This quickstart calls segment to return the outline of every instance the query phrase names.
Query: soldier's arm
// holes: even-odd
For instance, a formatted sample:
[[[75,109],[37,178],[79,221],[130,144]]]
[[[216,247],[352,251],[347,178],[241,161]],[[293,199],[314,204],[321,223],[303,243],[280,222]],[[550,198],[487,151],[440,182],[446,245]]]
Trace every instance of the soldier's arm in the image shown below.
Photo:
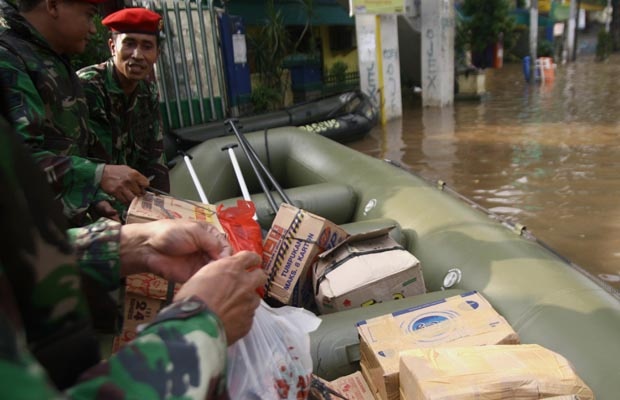
[[[102,399],[126,398],[157,399],[173,397],[180,398],[219,399],[226,390],[226,370],[227,342],[223,327],[219,319],[198,298],[191,298],[174,304],[159,314],[156,321],[140,332],[138,337],[110,357],[108,361],[89,370],[82,377],[82,381],[68,391],[69,397],[82,398],[96,392]]]
[[[138,398],[142,399],[185,398],[219,399],[226,390],[225,374],[226,370],[227,345],[223,326],[216,316],[199,300],[194,298],[176,303],[169,309],[161,312],[156,321],[141,332],[137,338],[107,360],[84,372],[77,383],[61,394],[50,383],[45,371],[25,346],[26,340],[18,322],[10,317],[18,308],[11,304],[9,294],[3,290],[4,295],[0,310],[0,333],[5,340],[0,353],[0,398],[12,399],[23,398],[41,399],[70,398],[96,398],[115,399]]]
[[[55,138],[50,137],[46,138],[44,132],[49,131],[52,125],[46,113],[45,105],[24,66],[22,60],[6,49],[0,48],[1,88],[8,102],[8,115],[12,124],[23,138],[24,142],[30,149],[32,154],[39,166],[44,170],[57,198],[62,198],[66,216],[72,217],[86,210],[96,194],[103,171],[104,164],[98,164],[79,156],[62,154],[62,149],[70,146],[72,139],[59,135]]]

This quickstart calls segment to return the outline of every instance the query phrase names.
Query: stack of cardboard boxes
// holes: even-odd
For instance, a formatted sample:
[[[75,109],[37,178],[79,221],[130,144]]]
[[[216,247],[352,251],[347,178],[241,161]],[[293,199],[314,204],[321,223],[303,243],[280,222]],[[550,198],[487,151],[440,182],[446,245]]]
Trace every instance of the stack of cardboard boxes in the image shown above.
[[[171,301],[174,295],[180,287],[179,283],[175,285],[164,279],[149,273],[144,273],[127,276],[124,288],[123,320],[122,329],[119,335],[115,336],[112,348],[113,352],[117,350],[136,336],[138,326],[150,322],[164,306]],[[142,223],[162,219],[185,219],[209,222],[223,232],[215,211],[215,207],[211,205],[193,202],[162,195],[157,195],[147,192],[145,195],[134,199],[129,207],[126,220],[127,223]]]
[[[575,373],[563,357],[538,345],[521,345],[517,334],[502,316],[497,313],[483,296],[476,292],[446,298],[440,301],[398,311],[358,323],[361,357],[361,370],[376,398],[381,400],[468,399],[501,399],[505,398],[536,399],[564,395],[578,395],[582,399],[593,398],[592,392]]]

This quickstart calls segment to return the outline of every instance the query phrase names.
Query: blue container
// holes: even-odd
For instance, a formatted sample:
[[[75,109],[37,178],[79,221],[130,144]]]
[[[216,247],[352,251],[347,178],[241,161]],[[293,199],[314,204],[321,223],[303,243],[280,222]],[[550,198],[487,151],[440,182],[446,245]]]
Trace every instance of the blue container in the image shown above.
[[[531,57],[526,55],[523,59],[522,64],[525,81],[529,83],[531,78]]]

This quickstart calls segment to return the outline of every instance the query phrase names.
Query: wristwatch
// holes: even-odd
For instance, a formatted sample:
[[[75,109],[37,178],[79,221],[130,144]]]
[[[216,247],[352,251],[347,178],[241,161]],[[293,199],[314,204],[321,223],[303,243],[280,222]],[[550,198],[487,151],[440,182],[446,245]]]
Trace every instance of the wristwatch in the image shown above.
[[[207,306],[199,297],[194,295],[181,301],[175,302],[162,309],[157,315],[153,322],[148,325],[152,326],[161,322],[174,319],[177,320],[187,319],[204,312],[210,311]]]

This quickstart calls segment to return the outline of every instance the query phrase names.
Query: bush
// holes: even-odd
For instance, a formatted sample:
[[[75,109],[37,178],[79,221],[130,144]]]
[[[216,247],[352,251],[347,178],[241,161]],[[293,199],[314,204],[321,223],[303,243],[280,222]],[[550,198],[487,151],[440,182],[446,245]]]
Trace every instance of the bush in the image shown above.
[[[553,55],[553,47],[552,43],[548,40],[543,39],[538,41],[537,48],[537,57],[552,57]]]
[[[274,110],[278,108],[281,102],[281,96],[279,90],[262,84],[260,84],[252,89],[251,96],[251,100],[253,107],[254,113],[260,113]]]
[[[334,76],[335,81],[338,83],[344,82],[346,79],[346,73],[348,69],[348,65],[345,63],[341,61],[337,61],[331,66],[330,70],[330,74]]]
[[[613,39],[611,34],[603,29],[598,32],[597,38],[596,53],[596,61],[603,61],[607,59],[611,53],[613,49]]]
[[[93,21],[96,27],[96,32],[90,39],[84,52],[76,55],[71,58],[71,63],[74,69],[77,70],[87,66],[100,63],[106,61],[111,55],[107,43],[109,36],[109,32],[108,28],[101,24],[102,17],[100,15],[96,15]]]

